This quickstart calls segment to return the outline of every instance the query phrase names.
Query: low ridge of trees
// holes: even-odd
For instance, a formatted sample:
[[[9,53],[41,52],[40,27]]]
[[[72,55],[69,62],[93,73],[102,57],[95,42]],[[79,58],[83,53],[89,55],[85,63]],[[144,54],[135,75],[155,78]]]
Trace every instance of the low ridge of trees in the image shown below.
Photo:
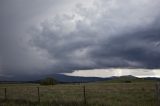
[[[48,77],[40,81],[40,84],[43,85],[54,85],[58,83],[54,78]]]

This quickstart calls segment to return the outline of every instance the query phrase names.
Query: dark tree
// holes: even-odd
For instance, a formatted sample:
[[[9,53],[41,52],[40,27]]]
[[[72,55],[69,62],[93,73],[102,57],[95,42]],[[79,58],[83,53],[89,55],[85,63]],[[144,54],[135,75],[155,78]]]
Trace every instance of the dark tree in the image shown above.
[[[54,85],[58,83],[54,78],[53,78],[47,77],[49,78],[46,78],[42,80],[41,80],[40,84],[43,85]]]

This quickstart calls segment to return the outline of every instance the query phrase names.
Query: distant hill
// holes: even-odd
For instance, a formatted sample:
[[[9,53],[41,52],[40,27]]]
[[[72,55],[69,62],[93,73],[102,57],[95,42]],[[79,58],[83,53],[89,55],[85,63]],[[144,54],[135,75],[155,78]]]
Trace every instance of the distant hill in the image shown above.
[[[115,77],[110,80],[106,80],[106,82],[115,83],[126,83],[139,82],[147,82],[160,81],[160,79],[158,78],[139,78],[134,76],[128,75],[129,76],[125,76]]]
[[[69,76],[61,74],[54,74],[53,77],[57,80],[61,82],[66,82],[70,83],[79,82],[92,82],[101,81],[108,80],[111,78],[106,78],[92,77],[85,77],[73,76]]]
[[[73,76],[69,76],[61,74],[54,74],[53,77],[57,80],[61,82],[67,83],[86,82],[97,82],[102,81],[114,83],[114,82],[117,83],[125,83],[138,82],[142,82],[146,81],[144,82],[149,81],[147,82],[152,81],[160,81],[160,78],[153,78],[155,77],[151,78],[150,77],[146,78],[138,78],[134,76],[129,75],[127,76],[119,76],[121,77],[114,76],[106,78],[92,77],[85,77]]]
[[[137,82],[156,81],[160,81],[160,78],[149,77],[147,78],[138,78],[134,76],[129,75],[127,76],[119,76],[121,77],[114,76],[106,78],[92,77],[85,77],[73,76],[69,76],[62,74],[53,74],[51,75],[47,75],[45,76],[47,77],[52,77],[56,80],[61,83],[80,83],[95,82],[99,82],[114,83],[126,83]],[[16,79],[14,80],[10,79],[4,80],[0,80],[0,83],[40,83],[40,80],[44,78],[45,78],[44,76],[38,77],[40,78],[35,79],[33,75],[28,82],[28,80],[16,80]]]

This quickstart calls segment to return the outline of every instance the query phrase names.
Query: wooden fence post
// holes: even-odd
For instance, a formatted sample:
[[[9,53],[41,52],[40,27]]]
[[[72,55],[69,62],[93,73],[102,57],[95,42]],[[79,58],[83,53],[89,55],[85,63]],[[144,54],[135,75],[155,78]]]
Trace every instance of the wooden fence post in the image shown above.
[[[38,90],[37,94],[38,92],[38,103],[40,103],[40,94],[39,87],[37,87],[37,92]]]
[[[156,102],[157,106],[160,106],[160,85],[158,81],[156,84]]]
[[[84,102],[85,106],[87,102],[86,99],[86,89],[84,84],[83,88],[83,92]]]
[[[5,96],[4,94],[4,99],[7,100],[7,90],[8,89],[4,88],[4,92]]]

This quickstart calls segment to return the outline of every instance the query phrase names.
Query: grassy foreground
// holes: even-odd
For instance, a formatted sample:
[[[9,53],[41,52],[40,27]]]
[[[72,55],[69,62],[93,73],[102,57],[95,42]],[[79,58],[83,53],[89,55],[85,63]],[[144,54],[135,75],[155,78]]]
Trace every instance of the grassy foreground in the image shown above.
[[[87,103],[86,106],[154,106],[156,105],[155,92],[155,82],[143,82],[123,83],[112,83],[101,82],[97,83],[79,84],[62,84],[51,86],[42,86],[34,84],[1,84],[0,87],[0,106],[84,106],[84,100],[83,85],[85,85],[86,91],[86,99]],[[40,104],[38,101],[38,94],[37,87],[41,88],[40,89]],[[5,95],[4,90],[5,87],[7,90],[6,96],[7,98],[8,99],[4,100]]]

